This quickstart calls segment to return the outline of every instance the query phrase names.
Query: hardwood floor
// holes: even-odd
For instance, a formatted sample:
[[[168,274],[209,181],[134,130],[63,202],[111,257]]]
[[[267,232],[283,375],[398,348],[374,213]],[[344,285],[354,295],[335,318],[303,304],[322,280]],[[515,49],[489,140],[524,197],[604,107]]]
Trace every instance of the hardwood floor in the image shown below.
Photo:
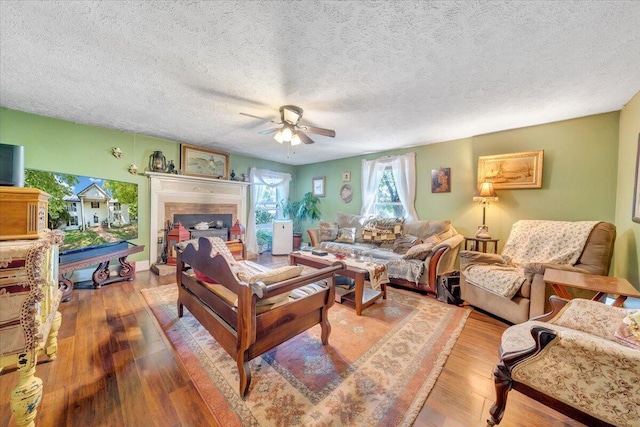
[[[37,374],[44,382],[44,394],[36,420],[37,426],[216,426],[215,421],[157,323],[139,291],[144,288],[159,286],[176,282],[173,276],[159,277],[149,272],[139,272],[133,282],[114,283],[97,290],[74,290],[72,300],[61,304],[62,324],[58,339],[59,348],[57,361],[38,364]],[[473,310],[414,426],[484,426],[494,397],[492,374],[502,332],[508,325],[480,312]],[[512,390],[509,395],[506,414],[500,426],[578,426],[582,425]],[[10,390],[18,383],[16,371],[4,370],[0,376],[0,426],[15,427],[15,419],[11,415],[9,403]],[[272,256],[266,254],[257,259],[262,264],[278,264],[286,261],[286,257]]]

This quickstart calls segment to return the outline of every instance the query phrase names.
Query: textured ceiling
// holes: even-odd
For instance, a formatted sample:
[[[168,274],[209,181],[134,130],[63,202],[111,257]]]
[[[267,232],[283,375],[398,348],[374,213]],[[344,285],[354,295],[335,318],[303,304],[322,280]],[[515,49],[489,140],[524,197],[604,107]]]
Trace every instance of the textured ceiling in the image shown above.
[[[238,1],[138,2],[130,1],[0,1],[0,106],[73,121],[129,131],[292,164],[304,164],[390,149],[438,142],[490,132],[618,110],[640,89],[640,3],[595,1],[478,2],[370,1]],[[294,104],[304,108],[303,122],[336,130],[336,138],[312,135],[315,145],[303,145],[287,158],[287,149],[259,132],[274,125],[244,116],[240,112],[277,119],[279,105]]]

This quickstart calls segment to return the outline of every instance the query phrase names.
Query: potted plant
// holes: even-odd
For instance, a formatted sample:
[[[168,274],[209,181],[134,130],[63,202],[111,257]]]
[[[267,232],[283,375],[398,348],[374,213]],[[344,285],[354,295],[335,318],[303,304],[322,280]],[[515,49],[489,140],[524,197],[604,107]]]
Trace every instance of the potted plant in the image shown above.
[[[257,231],[257,235],[258,253],[260,254],[264,252],[265,250],[269,250],[271,246],[272,238],[272,234],[271,230],[265,229],[260,229]]]
[[[293,246],[294,250],[299,250],[302,236],[302,231],[304,224],[308,221],[313,221],[321,219],[321,213],[318,207],[321,200],[310,192],[306,192],[300,201],[286,200],[281,205],[284,215],[292,220],[293,236]]]

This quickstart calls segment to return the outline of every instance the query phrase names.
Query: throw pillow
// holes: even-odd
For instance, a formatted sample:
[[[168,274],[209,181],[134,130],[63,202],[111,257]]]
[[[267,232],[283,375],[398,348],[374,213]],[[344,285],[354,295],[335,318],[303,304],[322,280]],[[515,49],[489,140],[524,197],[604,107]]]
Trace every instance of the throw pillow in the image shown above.
[[[441,240],[450,237],[454,233],[451,229],[451,220],[445,220],[439,221],[433,220],[427,220],[423,221],[404,222],[403,229],[404,234],[409,234],[417,236],[424,241],[433,234],[440,236]]]
[[[363,227],[363,240],[366,242],[380,244],[384,242],[393,241],[402,235],[402,226],[404,222],[404,218],[385,218],[375,217],[367,220]]]
[[[436,234],[424,240],[421,244],[412,247],[403,255],[403,259],[414,259],[425,260],[430,253],[431,253],[433,249],[440,241],[439,237]]]
[[[211,278],[200,271],[194,268],[193,270],[195,275],[198,280],[208,283],[213,284],[217,284],[220,282],[218,282],[214,279]]]
[[[266,285],[297,277],[302,273],[304,266],[284,266],[279,268],[251,275],[245,271],[239,271],[237,275],[239,279],[249,284],[253,284],[257,282],[262,282]]]
[[[622,322],[618,326],[614,334],[614,337],[618,343],[631,348],[640,350],[640,311],[639,311],[624,318]]]
[[[267,285],[294,278],[300,276],[303,270],[304,266],[285,266],[257,274],[250,275],[245,271],[239,271],[237,275],[239,279],[250,284],[261,282]],[[284,301],[289,298],[289,292],[272,297],[260,299],[256,300],[256,306],[272,305]]]
[[[319,239],[322,243],[322,241],[333,241],[337,238],[339,229],[338,224],[334,222],[332,223],[327,222],[323,221],[319,221]]]
[[[344,243],[355,243],[356,239],[356,228],[340,228],[338,231],[338,235],[335,241],[337,242]]]
[[[335,222],[337,223],[339,228],[349,228],[356,227],[356,242],[362,242],[362,228],[365,221],[365,217],[357,215],[343,213],[337,212],[335,218]]]
[[[422,243],[422,240],[416,236],[406,234],[395,239],[393,247],[394,252],[400,254],[405,254],[410,248],[414,246]]]

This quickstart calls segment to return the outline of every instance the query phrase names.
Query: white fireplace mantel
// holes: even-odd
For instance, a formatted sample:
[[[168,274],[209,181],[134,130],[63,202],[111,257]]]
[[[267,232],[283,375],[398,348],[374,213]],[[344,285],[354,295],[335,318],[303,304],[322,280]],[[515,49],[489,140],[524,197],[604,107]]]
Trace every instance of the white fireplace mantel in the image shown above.
[[[150,179],[150,264],[156,264],[162,245],[157,243],[159,238],[164,238],[165,216],[165,203],[183,203],[236,205],[237,218],[241,223],[246,225],[247,209],[247,192],[248,182],[222,180],[218,179],[161,173],[144,172]]]

